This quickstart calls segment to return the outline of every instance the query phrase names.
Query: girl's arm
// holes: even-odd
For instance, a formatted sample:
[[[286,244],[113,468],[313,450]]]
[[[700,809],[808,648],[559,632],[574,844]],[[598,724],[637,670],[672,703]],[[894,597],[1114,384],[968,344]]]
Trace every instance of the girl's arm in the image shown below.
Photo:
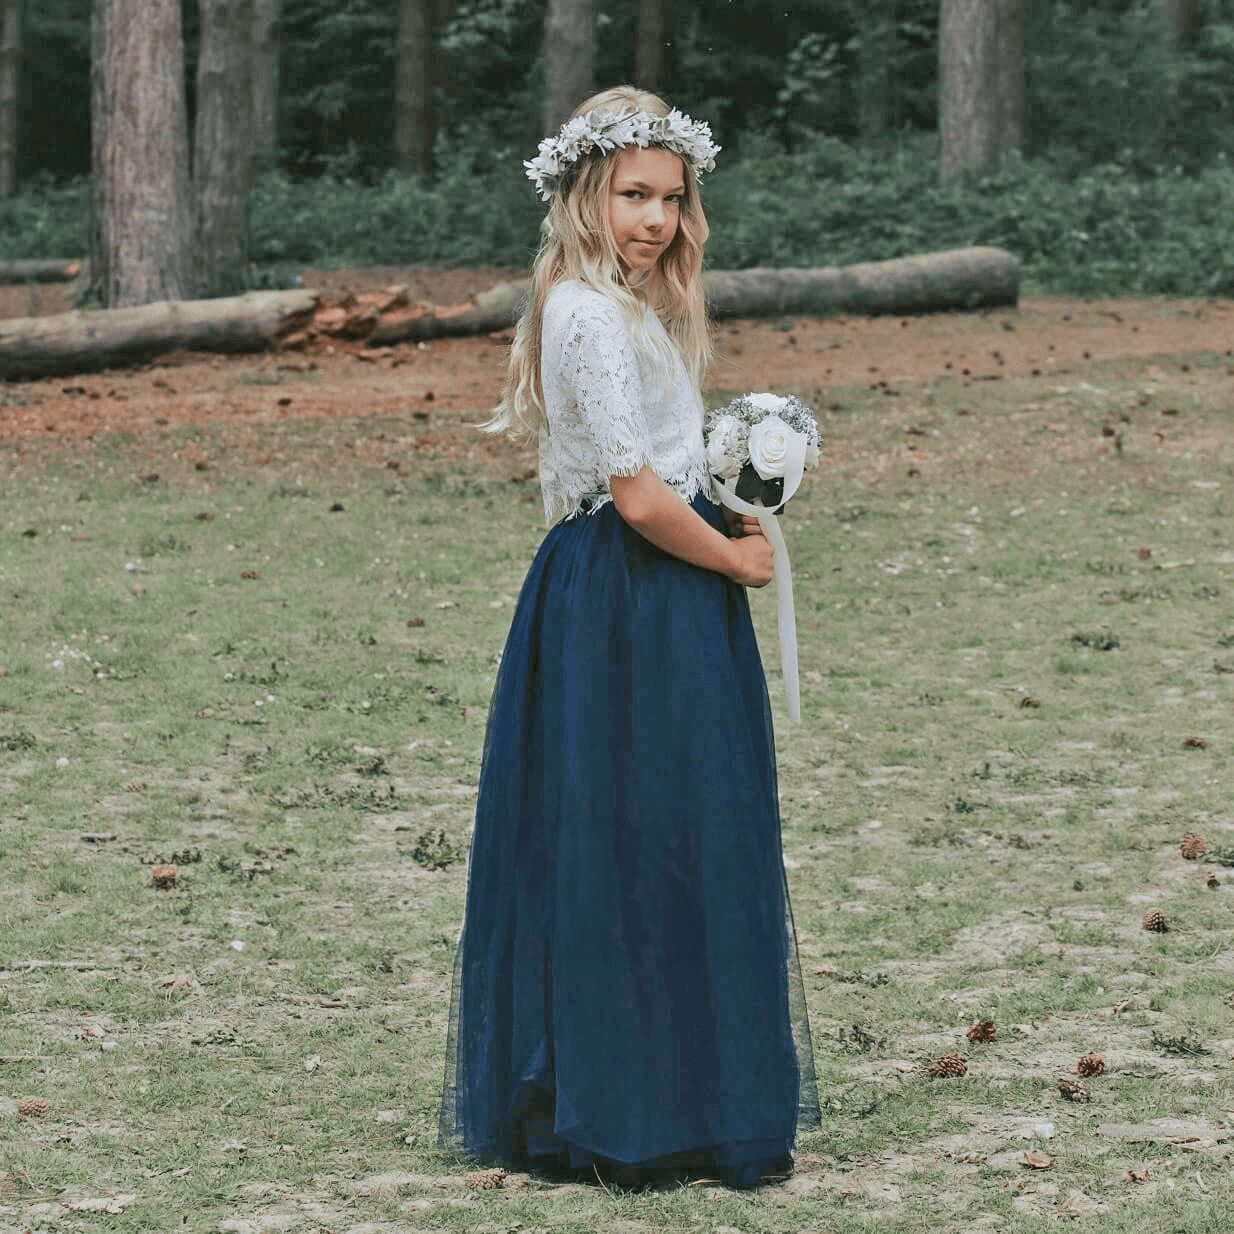
[[[623,520],[660,549],[692,564],[723,574],[744,586],[763,587],[773,578],[773,549],[762,535],[746,535],[737,539],[729,539],[700,516],[648,466],[643,466],[635,475],[610,475],[610,487],[617,510]]]

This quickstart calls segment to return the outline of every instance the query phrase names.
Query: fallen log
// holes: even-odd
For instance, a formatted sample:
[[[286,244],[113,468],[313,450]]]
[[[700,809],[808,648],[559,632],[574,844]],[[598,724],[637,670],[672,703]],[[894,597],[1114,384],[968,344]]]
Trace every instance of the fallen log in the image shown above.
[[[848,314],[853,315],[904,314],[1015,306],[1018,302],[1021,277],[1020,259],[999,248],[975,247],[840,268],[760,268],[706,273],[705,280],[710,313],[715,318]],[[421,309],[401,317],[384,317],[367,338],[371,345],[489,332],[511,327],[530,288],[527,279],[498,284],[466,305]]]
[[[0,263],[0,285],[19,285],[29,283],[48,283],[69,282],[81,276],[86,269],[86,263],[76,259],[20,259]]]
[[[974,247],[839,268],[756,268],[731,272],[715,271],[706,276],[709,307],[713,318],[843,314],[852,315],[907,314],[1015,306],[1018,302],[1022,263],[1006,250],[989,247]]]
[[[170,350],[243,351],[305,347],[330,339],[373,347],[445,337],[490,333],[512,327],[529,292],[527,279],[502,283],[462,304],[443,307],[413,302],[405,286],[331,299],[311,290],[253,292],[233,298],[153,304],[129,309],[80,311],[56,316],[0,322],[0,380],[70,374],[138,362]],[[1021,263],[1013,255],[996,248],[971,248],[843,268],[718,271],[705,275],[710,311],[715,318],[843,314],[912,313],[1012,306],[1018,302]]]
[[[314,291],[253,292],[237,297],[195,301],[163,302],[122,309],[77,311],[53,316],[0,321],[0,380],[24,379],[93,371],[142,362],[164,352],[183,349],[222,352],[262,351],[270,349],[311,316],[320,299]]]

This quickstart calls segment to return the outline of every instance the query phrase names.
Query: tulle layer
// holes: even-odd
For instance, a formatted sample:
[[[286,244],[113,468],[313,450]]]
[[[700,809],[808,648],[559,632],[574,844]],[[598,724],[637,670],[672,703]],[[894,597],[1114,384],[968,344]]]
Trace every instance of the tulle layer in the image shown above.
[[[442,1146],[515,1164],[550,1168],[629,1167],[717,1172],[738,1186],[784,1167],[798,1125],[819,1120],[813,1062],[782,861],[773,742],[765,681],[743,590],[724,578],[663,553],[629,528],[610,505],[552,528],[536,556],[517,605],[491,705],[469,865],[466,919],[456,963],[440,1135]],[[700,495],[693,506],[717,527],[723,524],[718,510]]]

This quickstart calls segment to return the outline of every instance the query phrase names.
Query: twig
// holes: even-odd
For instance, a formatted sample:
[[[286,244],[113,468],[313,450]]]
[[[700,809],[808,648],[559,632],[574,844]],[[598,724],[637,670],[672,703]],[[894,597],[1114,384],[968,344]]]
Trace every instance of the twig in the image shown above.
[[[6,971],[17,972],[28,972],[41,968],[54,968],[75,969],[83,971],[111,972],[117,970],[110,968],[100,968],[90,961],[63,961],[29,960],[8,964],[0,965],[0,972]]]

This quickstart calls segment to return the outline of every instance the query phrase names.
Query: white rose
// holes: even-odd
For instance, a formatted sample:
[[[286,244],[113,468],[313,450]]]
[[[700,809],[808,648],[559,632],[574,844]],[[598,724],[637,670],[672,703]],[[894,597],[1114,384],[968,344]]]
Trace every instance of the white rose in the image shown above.
[[[748,446],[751,462],[759,476],[764,480],[783,477],[790,440],[801,436],[777,416],[769,416],[751,428],[749,436]]]
[[[734,417],[725,415],[718,418],[710,431],[706,445],[706,460],[709,472],[722,479],[734,478],[740,471],[743,461],[741,445],[741,423]]]

